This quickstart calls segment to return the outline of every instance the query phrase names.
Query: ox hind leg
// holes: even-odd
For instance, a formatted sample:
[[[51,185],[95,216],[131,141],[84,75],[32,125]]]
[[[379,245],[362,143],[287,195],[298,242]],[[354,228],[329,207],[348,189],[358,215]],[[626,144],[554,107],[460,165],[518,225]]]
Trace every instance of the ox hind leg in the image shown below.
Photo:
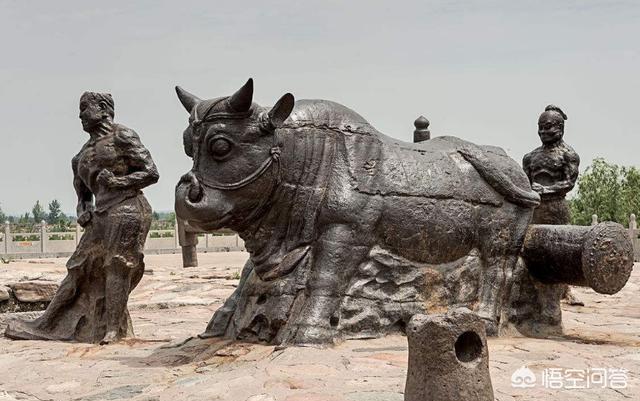
[[[493,336],[498,335],[503,307],[507,306],[512,280],[512,274],[516,266],[526,230],[530,219],[530,214],[526,210],[514,205],[505,203],[503,207],[498,209],[493,213],[482,217],[479,222],[479,228],[478,233],[480,241],[480,250],[483,267],[479,292],[479,301],[477,311],[481,318],[485,319],[487,334]]]

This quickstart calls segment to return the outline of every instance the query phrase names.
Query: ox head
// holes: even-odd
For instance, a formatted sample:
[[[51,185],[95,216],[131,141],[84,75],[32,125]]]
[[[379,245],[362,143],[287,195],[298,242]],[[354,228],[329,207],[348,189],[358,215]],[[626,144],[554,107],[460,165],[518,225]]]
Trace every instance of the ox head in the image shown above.
[[[175,207],[178,217],[188,221],[194,228],[207,231],[225,227],[240,231],[268,206],[270,196],[278,184],[280,147],[276,137],[276,131],[290,115],[294,105],[294,97],[287,92],[271,109],[265,109],[252,102],[254,81],[250,79],[232,96],[203,100],[176,86],[177,96],[190,115],[189,124],[183,135],[185,153],[193,159],[192,169],[181,178],[176,188]]]

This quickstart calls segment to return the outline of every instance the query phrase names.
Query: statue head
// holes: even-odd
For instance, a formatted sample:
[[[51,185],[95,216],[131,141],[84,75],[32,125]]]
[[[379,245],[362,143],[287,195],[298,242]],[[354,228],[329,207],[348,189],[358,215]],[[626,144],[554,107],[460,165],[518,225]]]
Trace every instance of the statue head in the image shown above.
[[[179,100],[190,115],[189,125],[183,134],[184,151],[193,159],[192,169],[182,177],[176,189],[176,212],[193,226],[206,231],[224,227],[241,230],[247,220],[247,216],[255,216],[264,206],[279,180],[279,167],[280,145],[277,140],[276,131],[290,115],[294,105],[294,97],[287,93],[271,108],[264,108],[252,102],[253,92],[253,82],[250,78],[237,92],[230,96],[203,100],[178,87],[176,89]]]
[[[540,116],[538,122],[538,134],[543,144],[551,144],[559,142],[563,138],[564,132],[564,122],[567,118],[566,114],[558,107],[554,105],[548,105]]]
[[[102,122],[111,122],[114,117],[114,102],[111,94],[94,92],[84,92],[80,98],[79,107],[80,108],[79,117],[81,119],[83,128],[87,132],[92,132],[101,126]]]

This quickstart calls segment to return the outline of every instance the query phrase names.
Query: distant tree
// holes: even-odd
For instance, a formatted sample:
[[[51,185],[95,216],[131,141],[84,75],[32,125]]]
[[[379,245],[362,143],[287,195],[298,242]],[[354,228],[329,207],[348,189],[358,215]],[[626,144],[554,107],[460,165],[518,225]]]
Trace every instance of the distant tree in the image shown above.
[[[570,201],[572,220],[572,224],[585,225],[590,224],[592,215],[597,213],[599,221],[613,221],[627,226],[630,213],[640,214],[640,171],[634,167],[623,167],[607,162],[603,159],[595,159],[592,163],[579,178],[577,182],[577,191],[575,195]]]
[[[156,221],[160,220],[160,214],[158,212],[154,211],[153,211],[152,215],[152,219]]]
[[[61,209],[61,205],[59,201],[55,199],[48,204],[48,206],[49,212],[46,219],[48,223],[54,225],[54,224],[58,224],[63,216]]]
[[[53,224],[52,231],[59,232],[64,232],[69,231],[70,221],[63,213],[55,224]]]
[[[35,223],[38,223],[47,218],[46,214],[44,210],[40,204],[38,200],[32,209],[32,215]]]
[[[0,224],[4,223],[7,219],[7,217],[4,212],[3,213],[1,206],[0,208]]]
[[[21,224],[27,224],[31,222],[31,218],[29,212],[25,212],[18,220],[18,223]]]
[[[640,170],[634,167],[623,168],[623,175],[622,190],[620,204],[624,214],[623,219],[619,221],[622,224],[627,225],[629,216],[632,213],[639,217],[640,213]]]

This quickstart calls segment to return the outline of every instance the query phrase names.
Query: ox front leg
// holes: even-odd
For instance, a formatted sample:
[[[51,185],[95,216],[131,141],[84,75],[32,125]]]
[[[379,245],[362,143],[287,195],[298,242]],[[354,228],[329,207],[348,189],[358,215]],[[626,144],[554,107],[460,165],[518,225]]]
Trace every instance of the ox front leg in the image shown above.
[[[207,326],[206,331],[198,336],[201,338],[220,337],[229,336],[233,337],[237,334],[231,326],[232,319],[238,307],[241,295],[249,276],[253,272],[254,266],[250,259],[248,260],[243,268],[239,283],[236,289],[232,294],[214,314]]]
[[[363,230],[355,230],[349,226],[340,224],[331,226],[324,232],[314,246],[313,263],[306,290],[307,297],[297,322],[293,342],[301,344],[326,343],[338,340],[340,324],[340,306],[350,281],[357,269],[368,253],[370,246],[365,244]]]

